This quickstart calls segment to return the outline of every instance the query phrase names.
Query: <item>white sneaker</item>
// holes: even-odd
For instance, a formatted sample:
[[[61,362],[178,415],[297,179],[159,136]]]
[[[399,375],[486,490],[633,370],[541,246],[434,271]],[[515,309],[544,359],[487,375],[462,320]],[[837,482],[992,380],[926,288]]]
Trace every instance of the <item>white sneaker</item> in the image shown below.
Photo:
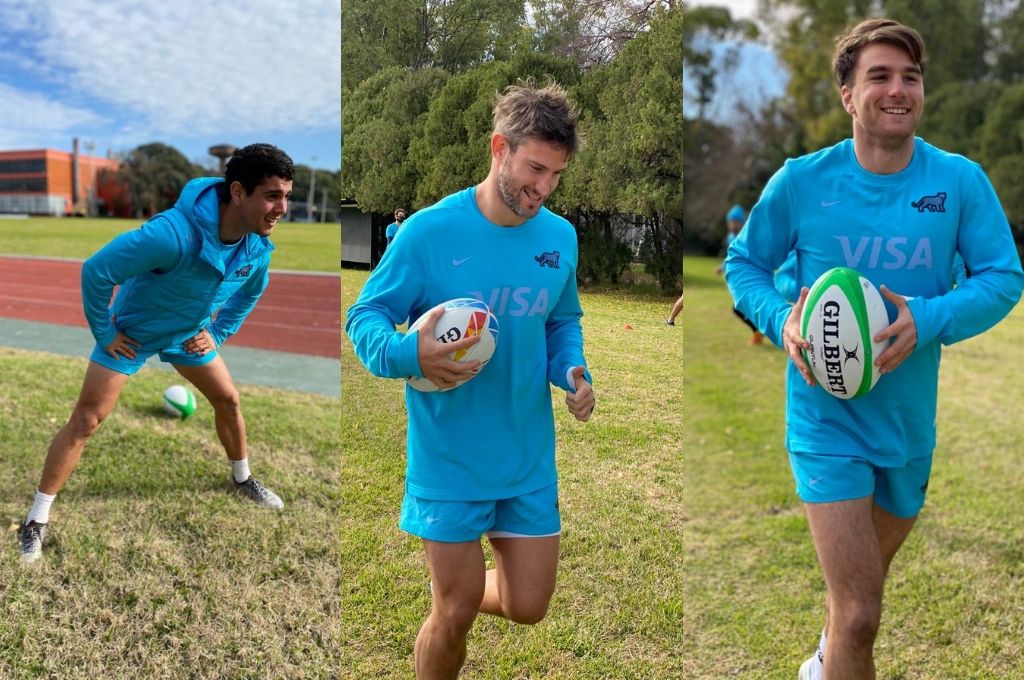
[[[820,645],[813,655],[801,664],[798,674],[798,680],[823,680],[823,652]]]
[[[798,675],[798,680],[823,680],[823,663],[817,651],[813,656],[803,662],[800,667]]]

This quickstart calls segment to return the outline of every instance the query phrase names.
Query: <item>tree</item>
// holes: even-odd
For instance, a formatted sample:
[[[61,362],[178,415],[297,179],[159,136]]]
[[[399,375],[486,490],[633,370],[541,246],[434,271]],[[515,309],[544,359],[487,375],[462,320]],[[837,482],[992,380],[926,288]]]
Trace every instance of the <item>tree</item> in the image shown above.
[[[530,3],[533,22],[533,45],[536,50],[575,60],[585,69],[611,62],[633,38],[649,29],[651,22],[658,12],[681,5],[677,0],[536,0]]]
[[[537,84],[543,84],[549,76],[564,87],[572,88],[580,78],[580,71],[573,62],[544,54],[522,53],[507,62],[490,62],[448,80],[431,102],[423,122],[422,132],[413,139],[409,147],[409,160],[418,180],[412,206],[419,207],[431,204],[448,194],[480,181],[487,175],[490,165],[489,141],[492,128],[492,102],[495,94],[522,79],[533,78]]]
[[[364,81],[346,100],[343,115],[343,124],[346,134],[343,150],[343,168],[342,192],[345,197],[354,198],[363,210],[388,214],[398,206],[413,206],[419,176],[408,151],[413,140],[424,136],[425,112],[449,78],[446,72],[436,69],[415,70],[405,67],[393,67],[381,71]]]
[[[138,217],[149,216],[173,206],[185,184],[191,179],[205,174],[202,168],[193,164],[178,150],[162,143],[156,142],[142,145],[133,150],[126,156],[117,172],[123,185],[126,186],[131,197],[134,215]]]
[[[681,275],[683,202],[682,197],[682,55],[679,48],[683,27],[682,7],[657,12],[649,29],[628,43],[613,62],[588,74],[579,94],[586,113],[581,127],[587,144],[564,178],[572,189],[556,199],[555,204],[586,213],[630,215],[640,218],[633,223],[644,231],[642,253],[647,267],[665,289],[671,289]],[[614,254],[616,237],[608,220],[599,220],[601,233],[582,233],[582,243],[597,236],[605,245],[603,256]]]
[[[524,0],[343,0],[342,32],[343,88],[351,92],[363,81],[379,70],[395,66],[415,69],[438,68],[454,73],[465,70],[489,60],[508,58],[525,38],[523,27],[525,12]]]

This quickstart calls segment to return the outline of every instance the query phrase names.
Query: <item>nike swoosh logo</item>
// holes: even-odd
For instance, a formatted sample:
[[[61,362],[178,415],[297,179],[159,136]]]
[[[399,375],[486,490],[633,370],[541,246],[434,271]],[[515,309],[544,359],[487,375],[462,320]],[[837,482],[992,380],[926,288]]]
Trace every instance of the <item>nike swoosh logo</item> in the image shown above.
[[[830,201],[822,200],[819,205],[824,208],[828,208],[836,205],[842,202],[841,200]]]
[[[821,477],[814,477],[808,479],[808,485],[810,486],[814,486],[824,478]]]
[[[469,260],[473,256],[470,256],[465,258],[459,259],[452,259],[452,265],[457,267]]]

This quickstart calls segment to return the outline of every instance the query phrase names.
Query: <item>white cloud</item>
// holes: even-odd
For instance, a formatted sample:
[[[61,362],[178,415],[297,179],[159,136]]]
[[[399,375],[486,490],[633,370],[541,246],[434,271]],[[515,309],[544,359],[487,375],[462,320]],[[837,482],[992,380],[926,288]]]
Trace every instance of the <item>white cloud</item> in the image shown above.
[[[205,130],[233,130],[240,136],[263,131],[337,128],[340,115],[340,33],[338,0],[313,0],[286,4],[269,0],[251,0],[245,3],[139,0],[50,0],[30,4],[0,0],[0,24],[16,26],[31,33],[22,38],[42,63],[39,70],[52,75],[70,94],[95,100],[101,111],[125,122],[117,137],[200,135]],[[17,13],[17,25],[7,23]]]
[[[45,146],[37,141],[41,136],[50,137],[59,137],[75,127],[103,124],[103,118],[89,110],[57,102],[38,94],[23,92],[0,82],[0,100],[4,103],[0,108],[0,148],[17,148]],[[70,146],[70,132],[66,144]]]

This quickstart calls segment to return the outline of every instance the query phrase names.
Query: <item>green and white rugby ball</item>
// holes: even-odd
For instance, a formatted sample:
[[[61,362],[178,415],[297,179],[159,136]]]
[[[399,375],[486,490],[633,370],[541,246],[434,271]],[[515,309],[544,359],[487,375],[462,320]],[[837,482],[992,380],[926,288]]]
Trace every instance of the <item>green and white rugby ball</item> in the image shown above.
[[[889,325],[889,318],[882,298],[876,287],[856,270],[846,267],[837,267],[824,272],[815,282],[809,292],[802,315],[801,334],[811,345],[803,354],[818,384],[835,397],[845,400],[860,397],[870,392],[879,379],[878,367],[873,362],[887,346],[888,341],[874,342],[874,336]]]
[[[195,395],[186,387],[179,385],[175,385],[166,389],[163,396],[163,408],[170,415],[180,418],[186,418],[190,416],[195,412],[197,404]]]

